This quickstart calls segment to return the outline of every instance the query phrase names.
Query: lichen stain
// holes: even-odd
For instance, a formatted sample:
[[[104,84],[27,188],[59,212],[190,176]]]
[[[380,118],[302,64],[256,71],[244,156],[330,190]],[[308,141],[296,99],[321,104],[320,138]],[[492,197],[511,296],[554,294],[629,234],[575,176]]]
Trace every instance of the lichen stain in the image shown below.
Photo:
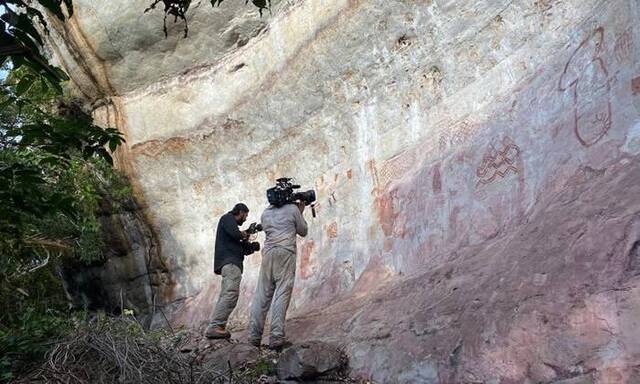
[[[449,216],[449,231],[453,234],[455,234],[458,222],[458,217],[460,213],[461,210],[459,206],[455,206],[457,207],[454,207]]]
[[[640,76],[631,80],[631,87],[632,93],[634,96],[640,94]]]

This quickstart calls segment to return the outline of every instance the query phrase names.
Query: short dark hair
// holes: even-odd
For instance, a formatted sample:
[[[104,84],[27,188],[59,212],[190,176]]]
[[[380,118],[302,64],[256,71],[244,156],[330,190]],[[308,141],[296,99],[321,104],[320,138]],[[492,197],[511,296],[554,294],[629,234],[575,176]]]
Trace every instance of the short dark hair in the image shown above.
[[[231,212],[234,216],[240,214],[241,212],[245,212],[247,213],[249,212],[249,208],[243,203],[239,203],[235,205]]]

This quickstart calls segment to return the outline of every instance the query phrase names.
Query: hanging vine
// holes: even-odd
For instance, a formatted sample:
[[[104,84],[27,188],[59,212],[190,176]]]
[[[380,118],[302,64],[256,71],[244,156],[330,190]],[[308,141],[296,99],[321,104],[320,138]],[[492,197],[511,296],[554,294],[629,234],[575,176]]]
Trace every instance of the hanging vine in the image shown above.
[[[165,37],[168,37],[167,22],[168,17],[174,17],[174,23],[181,19],[184,23],[184,38],[188,37],[189,29],[186,14],[190,7],[193,0],[154,0],[152,4],[147,8],[145,9],[144,13],[154,10],[158,4],[163,3],[164,7],[163,30]],[[263,11],[268,9],[271,13],[271,0],[251,0],[253,5],[258,8],[261,18],[263,15]],[[219,6],[225,0],[210,0],[211,5],[214,7]],[[245,5],[248,5],[249,0],[245,0]],[[200,4],[200,1],[196,6]]]

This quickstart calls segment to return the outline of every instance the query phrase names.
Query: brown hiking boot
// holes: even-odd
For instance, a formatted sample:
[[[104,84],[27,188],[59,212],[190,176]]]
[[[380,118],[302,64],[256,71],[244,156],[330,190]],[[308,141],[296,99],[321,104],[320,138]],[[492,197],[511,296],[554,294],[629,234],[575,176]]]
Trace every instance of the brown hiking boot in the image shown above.
[[[230,338],[231,334],[227,331],[226,331],[224,327],[218,326],[210,326],[212,325],[208,326],[205,332],[205,336],[209,339],[223,339]]]

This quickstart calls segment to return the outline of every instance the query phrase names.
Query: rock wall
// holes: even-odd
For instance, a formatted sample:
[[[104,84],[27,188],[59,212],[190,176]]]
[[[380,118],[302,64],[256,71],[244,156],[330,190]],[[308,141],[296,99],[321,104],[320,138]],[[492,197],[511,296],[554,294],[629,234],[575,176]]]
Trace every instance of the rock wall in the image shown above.
[[[88,265],[70,260],[65,260],[60,269],[65,290],[74,306],[91,311],[104,310],[110,313],[120,314],[123,309],[133,310],[136,317],[147,325],[166,323],[163,305],[173,299],[173,278],[170,269],[160,253],[158,241],[138,206],[131,198],[121,207],[114,207],[111,201],[105,197],[101,202],[99,221],[102,231],[104,260]]]
[[[288,174],[319,193],[319,217],[309,218],[310,235],[299,244],[298,270],[290,329],[294,337],[321,337],[344,342],[352,355],[354,371],[382,382],[498,383],[559,382],[633,383],[640,380],[640,341],[635,331],[639,312],[638,289],[640,110],[640,6],[636,0],[445,1],[372,0],[274,1],[273,15],[262,18],[239,0],[211,10],[206,1],[192,13],[189,38],[182,39],[182,25],[173,26],[164,40],[161,12],[141,15],[148,2],[116,0],[97,8],[87,0],[76,0],[76,16],[52,32],[52,49],[70,72],[77,91],[94,104],[96,119],[123,130],[128,144],[118,155],[120,166],[129,172],[174,277],[175,321],[194,326],[207,319],[220,283],[212,273],[213,234],[218,217],[240,200],[252,207],[250,219],[256,221],[265,205],[264,191],[278,177]],[[256,281],[260,255],[247,259],[235,322],[244,323]]]

